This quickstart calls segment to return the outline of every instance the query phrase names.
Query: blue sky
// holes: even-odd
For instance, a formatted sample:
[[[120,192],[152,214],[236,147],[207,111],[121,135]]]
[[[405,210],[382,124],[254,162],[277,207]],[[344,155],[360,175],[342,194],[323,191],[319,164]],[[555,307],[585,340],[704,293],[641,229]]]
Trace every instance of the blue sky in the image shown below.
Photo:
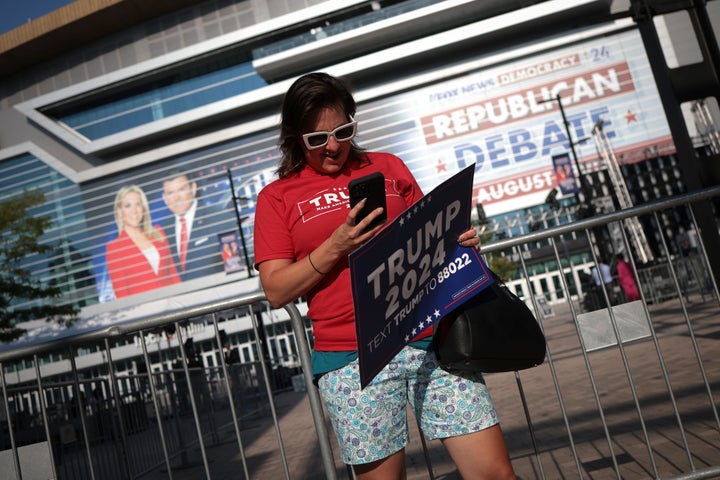
[[[0,0],[0,34],[4,33],[17,27],[25,23],[30,19],[35,19],[68,4],[73,2],[73,0]]]

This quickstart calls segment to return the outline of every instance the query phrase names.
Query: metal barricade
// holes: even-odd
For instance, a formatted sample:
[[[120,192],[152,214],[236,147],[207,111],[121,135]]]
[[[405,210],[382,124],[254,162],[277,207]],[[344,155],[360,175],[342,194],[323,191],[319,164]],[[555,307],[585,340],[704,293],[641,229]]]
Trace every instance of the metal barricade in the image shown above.
[[[310,371],[310,350],[305,321],[294,304],[286,306],[301,363],[302,377],[283,378],[280,390],[267,359],[266,337],[256,315],[266,308],[261,292],[244,297],[121,324],[55,342],[0,353],[0,386],[2,390],[0,445],[11,478],[268,478],[325,478],[352,477],[339,460]],[[515,255],[521,274],[509,283],[532,305],[547,338],[548,352],[545,364],[523,372],[488,374],[485,378],[499,414],[515,472],[522,478],[624,478],[695,479],[720,477],[720,420],[717,403],[720,374],[720,294],[702,241],[695,254],[676,256],[664,242],[659,263],[640,267],[630,257],[642,299],[629,302],[608,285],[594,292],[602,308],[584,301],[588,294],[579,283],[578,271],[598,263],[593,247],[593,230],[630,218],[649,217],[662,230],[662,211],[720,198],[720,187],[560,226],[483,246],[482,253],[511,255],[530,245],[548,241],[558,270],[553,281],[539,281],[523,255]],[[218,316],[222,312],[247,306],[262,361],[202,366],[185,347],[189,321],[200,318],[212,329],[216,351],[223,352]],[[409,478],[460,478],[452,462],[438,442],[425,442],[416,426],[406,451]],[[128,375],[115,346],[130,334],[139,335],[140,360],[147,370]],[[570,253],[561,238],[570,233],[587,239],[589,262],[562,262]],[[174,325],[177,348],[152,351],[148,346],[148,334]],[[66,366],[64,377],[45,373],[42,359],[57,351],[53,364]],[[98,371],[89,370],[78,350],[100,358]],[[272,436],[272,447],[258,453],[253,447]],[[632,253],[632,244],[623,233],[625,252]]]
[[[271,455],[272,473],[257,473],[264,478],[291,478],[284,438],[281,431],[273,387],[275,381],[265,356],[263,361],[206,368],[194,365],[186,350],[183,323],[189,319],[210,317],[218,353],[223,351],[216,313],[247,306],[251,318],[257,314],[253,304],[264,304],[265,296],[259,292],[244,297],[116,325],[64,340],[0,353],[0,375],[5,429],[0,434],[4,478],[104,479],[198,477],[213,478],[211,448],[219,458],[228,454],[227,442],[236,443],[239,462],[232,470],[234,475],[252,478],[244,444],[251,433],[241,434],[241,430],[252,430],[259,420],[269,415],[272,420],[262,422],[265,428],[274,431],[276,442]],[[112,342],[129,334],[138,334],[145,366],[152,365],[145,335],[174,324],[180,357],[171,368],[136,375],[118,374],[115,370]],[[91,379],[78,374],[77,349],[100,345],[106,372]],[[42,378],[40,357],[59,348],[68,353],[55,363],[70,363],[71,381]],[[298,346],[302,365],[310,365],[310,351],[303,321],[296,306],[290,303],[284,309],[289,316]],[[321,420],[315,427],[322,467],[315,461],[311,469],[334,472],[336,468],[324,424]],[[6,366],[19,362],[33,362],[35,379],[8,386]],[[319,397],[315,389],[306,389],[312,418],[323,418]],[[257,330],[263,325],[254,318],[252,324],[258,344],[266,337]],[[303,369],[304,385],[313,384],[309,369]],[[225,477],[229,474],[224,470],[215,476]]]
[[[582,298],[572,298],[569,282],[577,278],[576,272],[566,270],[558,276],[566,301],[554,304],[549,316],[540,301],[544,292],[535,291],[529,298],[547,338],[547,358],[543,366],[512,374],[493,374],[485,376],[496,405],[505,421],[503,426],[516,472],[523,478],[633,478],[696,479],[720,477],[720,419],[717,406],[717,390],[720,385],[720,336],[720,296],[704,244],[700,240],[696,254],[686,257],[672,254],[663,235],[661,260],[654,265],[641,268],[631,259],[641,299],[629,302],[609,283],[598,288],[599,303],[588,309]],[[616,212],[482,247],[484,253],[518,250],[525,244],[549,239],[557,265],[562,265],[558,239],[568,232],[582,232],[592,246],[593,230],[648,215],[657,229],[663,231],[662,213],[674,208],[685,208],[695,230],[699,231],[689,204],[717,199],[720,188],[715,188]],[[534,290],[523,255],[519,255],[523,278],[513,283],[526,283],[526,289]],[[520,402],[506,391],[513,375],[516,382]],[[626,231],[622,229],[624,252],[634,252]],[[599,260],[595,250],[590,250],[591,265],[599,269]],[[506,412],[525,412],[521,422]],[[496,381],[506,389],[497,388]]]

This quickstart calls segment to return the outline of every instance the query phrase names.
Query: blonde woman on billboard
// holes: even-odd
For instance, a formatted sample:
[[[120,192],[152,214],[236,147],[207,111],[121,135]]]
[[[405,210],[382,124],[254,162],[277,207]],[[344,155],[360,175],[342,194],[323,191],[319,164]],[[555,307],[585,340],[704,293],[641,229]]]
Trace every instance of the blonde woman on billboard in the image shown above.
[[[108,271],[116,298],[120,298],[181,282],[172,259],[166,234],[159,226],[152,226],[148,202],[145,194],[141,188],[135,185],[122,187],[117,193],[114,204],[114,215],[119,235],[106,245],[106,261]]]

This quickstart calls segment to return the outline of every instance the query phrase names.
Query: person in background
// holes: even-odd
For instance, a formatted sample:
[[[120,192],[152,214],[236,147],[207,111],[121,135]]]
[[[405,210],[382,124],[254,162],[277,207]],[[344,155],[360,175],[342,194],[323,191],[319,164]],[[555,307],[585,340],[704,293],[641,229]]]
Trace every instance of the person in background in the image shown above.
[[[426,438],[441,440],[465,479],[511,479],[515,478],[497,415],[481,374],[456,376],[440,369],[431,348],[432,326],[422,332],[392,360],[365,388],[361,391],[348,254],[367,241],[381,229],[382,225],[364,230],[383,210],[376,209],[360,222],[356,219],[365,201],[350,209],[348,201],[348,182],[376,171],[384,173],[386,184],[387,216],[390,221],[423,196],[420,187],[402,160],[390,153],[366,152],[353,143],[358,128],[355,120],[356,104],[346,85],[340,80],[324,73],[312,73],[295,80],[283,100],[280,140],[282,156],[277,179],[262,190],[257,199],[254,234],[256,267],[267,299],[274,308],[306,295],[313,326],[312,372],[334,429],[344,462],[352,465],[357,479],[406,479],[405,449],[408,439],[406,411],[409,402]],[[469,228],[456,241],[472,249],[480,243],[475,229]]]
[[[171,173],[163,183],[163,200],[173,215],[166,218],[163,226],[167,234],[175,264],[180,276],[183,281],[192,279],[223,271],[223,264],[217,241],[217,234],[224,233],[216,227],[219,212],[213,212],[213,208],[209,206],[203,206],[197,197],[197,183],[191,178],[189,173],[176,170]]]
[[[114,215],[119,235],[106,245],[106,263],[109,275],[116,298],[119,298],[178,283],[180,279],[173,263],[167,239],[162,228],[152,225],[146,195],[140,187],[133,185],[122,187],[117,193],[114,204]]]
[[[601,277],[602,281],[605,285],[612,285],[613,279],[610,266],[606,264],[602,258],[598,256],[598,264],[600,272],[599,276],[596,266],[592,268],[591,273],[596,286],[601,286]]]
[[[638,300],[641,298],[633,271],[632,265],[624,258],[624,254],[620,253],[615,256],[618,280],[628,302]]]
[[[239,354],[237,348],[232,347],[228,342],[224,346],[224,358],[227,365],[231,365],[239,363]]]
[[[223,261],[227,263],[234,255],[234,251],[233,253],[230,243],[223,243],[222,252],[222,257]]]
[[[616,303],[611,267],[605,263],[602,257],[598,257],[599,274],[597,269],[594,265],[591,270],[591,274],[593,282],[592,288],[588,292],[588,306],[593,310],[607,307],[606,294],[612,304]]]

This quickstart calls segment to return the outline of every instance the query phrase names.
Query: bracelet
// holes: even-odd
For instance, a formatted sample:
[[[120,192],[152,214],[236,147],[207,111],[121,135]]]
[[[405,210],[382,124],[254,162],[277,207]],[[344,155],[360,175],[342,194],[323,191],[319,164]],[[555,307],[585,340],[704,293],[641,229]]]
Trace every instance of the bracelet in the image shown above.
[[[322,275],[326,275],[327,272],[323,272],[318,269],[313,263],[309,253],[307,256],[308,259],[310,264],[312,267],[318,274]]]

